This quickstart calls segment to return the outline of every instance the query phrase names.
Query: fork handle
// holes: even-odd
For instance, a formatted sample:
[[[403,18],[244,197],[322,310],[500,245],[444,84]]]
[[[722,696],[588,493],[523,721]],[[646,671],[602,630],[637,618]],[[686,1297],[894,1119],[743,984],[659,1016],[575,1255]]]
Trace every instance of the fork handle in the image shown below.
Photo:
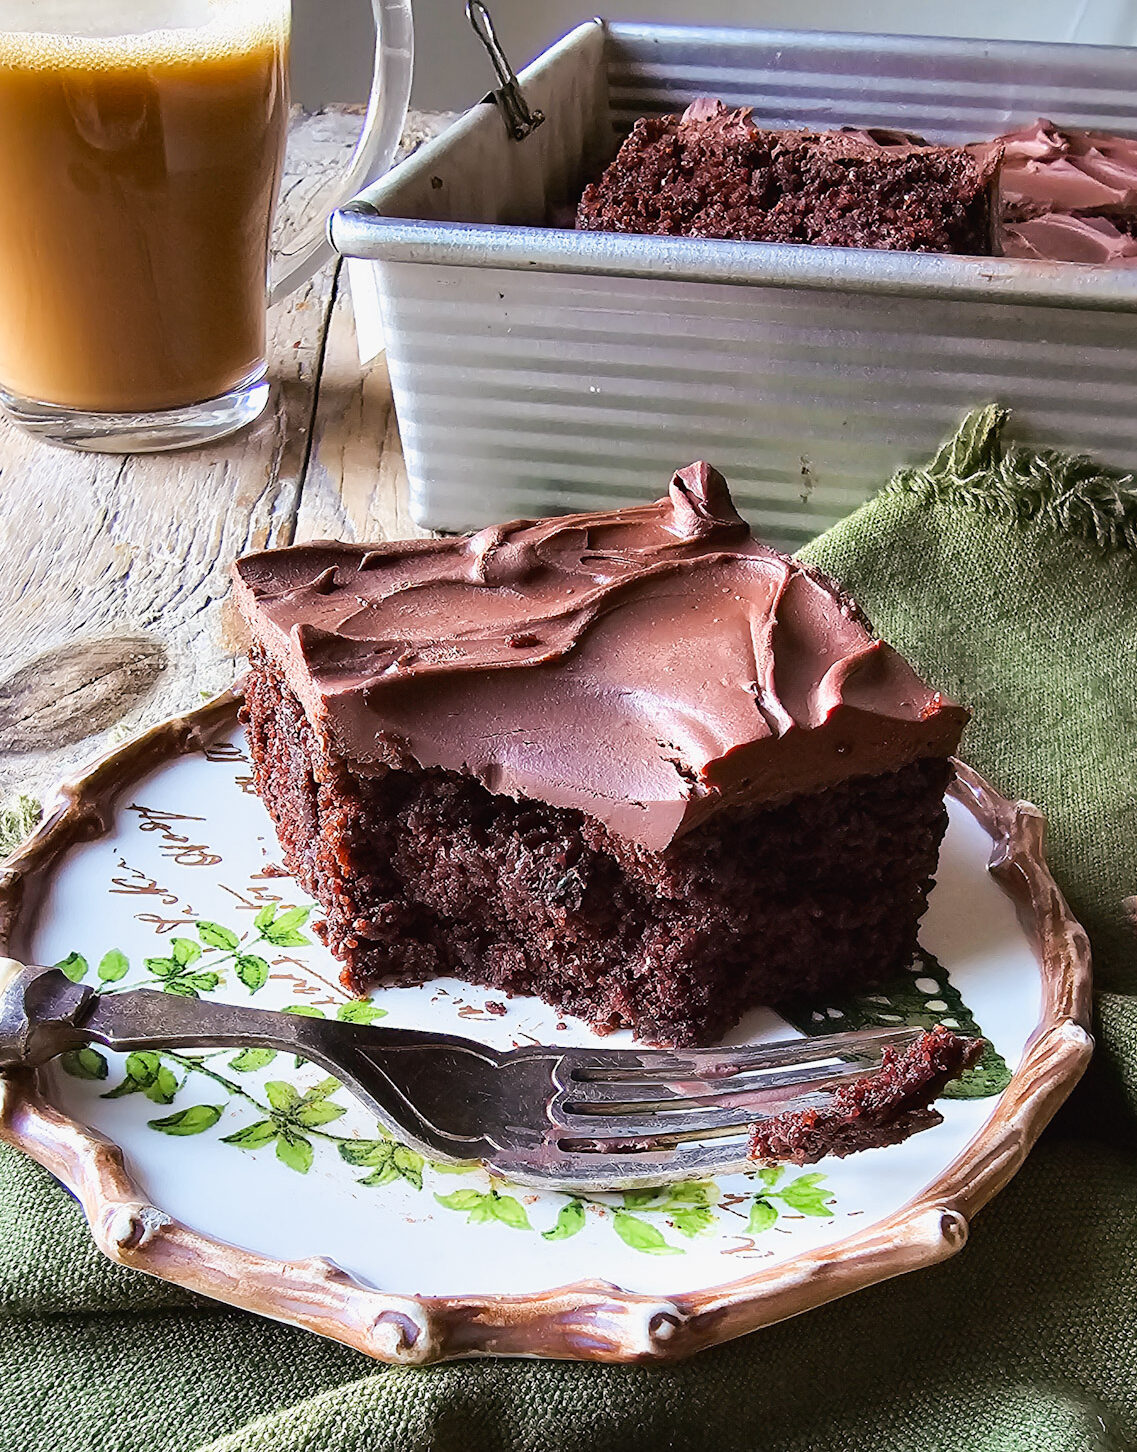
[[[69,1050],[93,1043],[121,1052],[150,1049],[267,1047],[301,1054],[335,1070],[363,1036],[370,1048],[395,1050],[444,1046],[469,1050],[472,1042],[453,1036],[372,1025],[364,1026],[142,989],[103,995],[86,985],[74,983],[58,970],[29,967],[0,958],[0,1070],[37,1066]],[[497,1057],[492,1050],[478,1046],[488,1059]]]
[[[0,1071],[36,1067],[69,1050],[96,1043],[115,1051],[263,1047],[297,1053],[339,1078],[386,1127],[426,1155],[461,1161],[483,1157],[492,1148],[483,1138],[480,1100],[461,1090],[460,1072],[499,1067],[508,1055],[463,1037],[288,1014],[140,989],[109,995],[73,982],[62,973],[0,959]]]

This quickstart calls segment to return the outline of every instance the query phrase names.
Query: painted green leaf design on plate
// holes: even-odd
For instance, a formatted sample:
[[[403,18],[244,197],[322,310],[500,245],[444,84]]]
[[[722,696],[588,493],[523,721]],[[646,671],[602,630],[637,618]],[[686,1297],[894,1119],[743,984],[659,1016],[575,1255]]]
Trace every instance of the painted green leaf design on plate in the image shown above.
[[[274,946],[281,947],[305,946],[310,942],[309,938],[296,930],[306,922],[312,911],[312,906],[289,908],[278,916],[269,914],[265,909],[257,915],[256,925],[264,938]]]
[[[214,972],[188,973],[179,965],[175,965],[173,974],[159,975],[162,979],[162,991],[173,995],[197,998],[200,993],[213,991],[220,982],[220,975]]]
[[[313,1148],[308,1140],[287,1129],[282,1129],[278,1134],[276,1148],[276,1157],[289,1167],[299,1173],[306,1174],[313,1163]]]
[[[99,964],[97,972],[101,982],[117,982],[124,978],[129,970],[129,962],[125,955],[118,949],[111,949],[104,955]]]
[[[80,982],[89,970],[88,962],[84,956],[76,952],[72,952],[54,965],[58,969],[73,982]]]
[[[126,1056],[122,1081],[101,1097],[113,1099],[140,1093],[156,1104],[170,1105],[195,1073],[207,1076],[233,1096],[239,1095],[262,1116],[221,1137],[220,1142],[252,1152],[273,1146],[276,1158],[295,1173],[309,1174],[321,1139],[334,1147],[345,1164],[361,1172],[357,1185],[375,1188],[402,1181],[420,1194],[427,1163],[418,1152],[390,1137],[380,1125],[373,1139],[348,1139],[329,1129],[347,1110],[330,1098],[343,1086],[330,1075],[306,1089],[281,1078],[243,1089],[220,1075],[203,1058],[139,1051]],[[630,1249],[645,1255],[683,1255],[684,1249],[667,1237],[669,1228],[688,1240],[727,1226],[718,1209],[746,1213],[746,1198],[732,1195],[719,1207],[720,1188],[711,1180],[627,1191],[620,1202],[602,1196],[595,1205],[597,1223],[609,1226]],[[213,992],[223,982],[218,968],[232,960],[235,976],[253,994],[272,976],[269,961],[254,952],[241,952],[239,934],[220,923],[200,919],[195,925],[199,940],[172,936],[166,943],[168,954],[143,960],[155,988],[190,997]],[[799,1175],[786,1185],[783,1165],[755,1168],[746,1229],[758,1236],[780,1221],[776,1200],[798,1215],[832,1216],[822,1174]],[[526,1204],[505,1185],[492,1181],[489,1190],[465,1186],[448,1195],[435,1193],[435,1202],[464,1216],[469,1225],[495,1223],[516,1230],[534,1230]],[[273,904],[255,914],[259,938],[285,947],[309,942],[299,930],[313,911],[312,906],[278,910]],[[146,1122],[156,1131],[174,1137],[197,1136],[219,1124],[225,1105],[196,1104]],[[585,1229],[589,1215],[583,1200],[572,1196],[559,1203],[555,1221],[540,1233],[549,1242],[572,1239]],[[110,1075],[106,1058],[89,1047],[66,1055],[62,1067],[74,1076],[103,1082]],[[234,1053],[226,1066],[238,1074],[258,1073],[281,1057],[275,1049],[257,1047]],[[366,1025],[386,1017],[386,1010],[363,998],[341,1003],[333,1010],[338,1021]],[[98,963],[99,982],[111,985],[128,976],[130,965],[125,953],[111,948]],[[438,1175],[477,1175],[483,1168],[474,1161],[458,1164],[428,1162]],[[76,983],[91,971],[87,958],[74,952],[60,965]],[[326,1019],[332,1010],[297,1001],[282,1010],[301,1017]]]
[[[714,1204],[719,1196],[718,1188],[714,1181],[691,1181],[677,1183],[666,1190],[666,1203],[668,1207],[685,1205],[698,1206],[706,1206]]]
[[[300,1102],[300,1096],[294,1086],[286,1081],[279,1080],[266,1082],[264,1089],[270,1104],[274,1110],[285,1113],[295,1108]]]
[[[800,1176],[788,1184],[778,1193],[787,1206],[803,1215],[819,1217],[831,1217],[833,1213],[827,1202],[833,1198],[830,1192],[819,1183],[825,1178],[824,1174],[813,1173]]]
[[[378,1007],[366,1000],[353,1000],[341,1005],[337,1011],[337,1019],[341,1021],[367,1025],[387,1016],[387,1011]]]
[[[511,1228],[528,1230],[532,1229],[527,1213],[521,1203],[511,1196],[469,1189],[462,1189],[445,1196],[435,1193],[435,1201],[447,1208],[466,1213],[470,1224],[486,1223],[492,1221],[497,1221]]]
[[[166,1134],[174,1136],[189,1136],[201,1133],[215,1125],[221,1117],[223,1106],[200,1104],[179,1111],[167,1117],[148,1121],[149,1127]]]
[[[390,1157],[394,1147],[394,1141],[386,1139],[380,1140],[345,1140],[340,1142],[338,1149],[341,1157],[349,1164],[356,1167],[373,1167],[386,1162]]]
[[[212,921],[201,919],[196,924],[198,935],[202,942],[212,947],[229,950],[236,950],[239,946],[239,938],[232,930]]]
[[[765,1199],[757,1198],[752,1203],[747,1225],[747,1233],[751,1235],[758,1235],[771,1228],[777,1223],[778,1213],[775,1207]]]
[[[357,1183],[362,1186],[371,1187],[379,1187],[400,1178],[399,1172],[392,1161],[389,1160],[385,1163],[378,1166],[370,1173],[360,1179]]]
[[[344,1107],[324,1100],[309,1104],[303,1104],[296,1110],[295,1117],[296,1121],[302,1125],[309,1128],[317,1127],[329,1123],[343,1115],[346,1111]]]
[[[624,1206],[630,1209],[642,1208],[648,1206],[654,1201],[658,1200],[664,1192],[656,1187],[647,1187],[634,1189],[623,1192],[623,1200]]]
[[[271,926],[277,931],[285,931],[297,928],[307,922],[312,910],[312,906],[295,906],[287,909],[272,921]]]
[[[253,1149],[260,1148],[274,1141],[278,1133],[278,1126],[271,1119],[263,1119],[222,1138],[222,1142],[242,1148]]]
[[[242,954],[237,956],[235,963],[236,973],[241,982],[254,994],[267,982],[269,975],[269,965],[264,958],[253,954]]]
[[[422,1189],[422,1174],[424,1163],[423,1157],[409,1147],[395,1143],[391,1158],[391,1164],[400,1177],[410,1183],[417,1189]]]
[[[400,1177],[421,1191],[424,1159],[413,1150],[388,1138],[375,1140],[359,1140],[341,1141],[338,1147],[341,1157],[351,1166],[371,1169],[371,1173],[358,1181],[360,1185],[373,1187],[383,1185]]]
[[[675,1255],[684,1253],[681,1248],[668,1243],[660,1230],[653,1224],[624,1210],[616,1210],[613,1215],[613,1226],[620,1239],[631,1248],[642,1253],[657,1255]]]
[[[712,1210],[706,1206],[692,1206],[671,1212],[668,1217],[680,1233],[690,1238],[705,1233],[715,1225],[716,1218]]]
[[[550,1241],[559,1241],[573,1237],[583,1229],[586,1222],[584,1206],[579,1200],[572,1200],[561,1207],[554,1226],[543,1233],[543,1239]]]
[[[295,947],[308,945],[311,940],[305,935],[293,930],[278,931],[274,928],[267,931],[264,935],[267,941],[277,947]]]
[[[110,1070],[106,1058],[98,1051],[88,1046],[64,1052],[60,1057],[61,1066],[66,1073],[77,1079],[101,1081],[107,1079]]]
[[[151,1051],[137,1051],[128,1055],[125,1064],[125,1078],[117,1087],[101,1097],[108,1099],[116,1099],[132,1093],[141,1092],[154,1103],[167,1104],[172,1102],[180,1086],[173,1072],[161,1062],[159,1054]]]
[[[480,1205],[487,1197],[485,1193],[472,1189],[462,1189],[447,1195],[435,1194],[435,1200],[446,1208],[462,1212],[468,1212]]]
[[[241,1051],[229,1061],[229,1067],[237,1072],[253,1072],[264,1068],[275,1059],[277,1051],[267,1048],[249,1048]]]
[[[492,1210],[495,1219],[512,1228],[530,1230],[532,1229],[526,1210],[516,1198],[505,1195],[493,1195],[492,1200]]]
[[[161,1066],[161,1060],[159,1054],[153,1051],[136,1051],[128,1054],[125,1064],[126,1082],[136,1090],[141,1090],[154,1082]]]
[[[146,1097],[156,1104],[168,1104],[172,1103],[180,1087],[179,1083],[171,1070],[165,1066],[160,1066],[152,1082],[144,1087],[143,1091]]]

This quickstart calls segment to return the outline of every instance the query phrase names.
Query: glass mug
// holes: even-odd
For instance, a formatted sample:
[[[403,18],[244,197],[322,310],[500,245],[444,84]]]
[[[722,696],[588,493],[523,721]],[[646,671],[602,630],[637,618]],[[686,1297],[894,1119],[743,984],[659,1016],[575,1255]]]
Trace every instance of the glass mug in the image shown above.
[[[270,242],[288,127],[289,0],[3,0],[0,21],[0,401],[17,424],[51,442],[96,450],[132,452],[182,447],[225,436],[255,419],[266,404],[266,306],[301,285],[331,254],[322,219],[270,261]],[[359,141],[326,211],[341,204],[391,163],[405,122],[412,64],[411,0],[372,0],[377,40],[371,96]]]

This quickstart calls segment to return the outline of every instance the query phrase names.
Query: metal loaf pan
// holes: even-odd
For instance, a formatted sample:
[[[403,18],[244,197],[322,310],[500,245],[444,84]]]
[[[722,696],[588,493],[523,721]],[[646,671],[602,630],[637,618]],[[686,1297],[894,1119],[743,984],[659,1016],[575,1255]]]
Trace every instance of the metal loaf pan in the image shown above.
[[[482,103],[333,218],[332,236],[342,254],[373,262],[415,519],[432,528],[458,531],[503,519],[656,498],[674,468],[702,456],[722,469],[759,534],[792,548],[856,508],[902,463],[924,461],[970,406],[996,399],[1013,407],[1019,432],[1127,466],[1137,460],[1137,269],[568,231],[578,192],[603,168],[638,115],[679,109],[701,94],[752,106],[763,126],[896,126],[951,143],[987,138],[1041,115],[1063,123],[1137,135],[1135,52],[1127,48],[593,23],[575,29],[521,74],[525,96],[548,120],[522,142],[510,138],[494,105]]]

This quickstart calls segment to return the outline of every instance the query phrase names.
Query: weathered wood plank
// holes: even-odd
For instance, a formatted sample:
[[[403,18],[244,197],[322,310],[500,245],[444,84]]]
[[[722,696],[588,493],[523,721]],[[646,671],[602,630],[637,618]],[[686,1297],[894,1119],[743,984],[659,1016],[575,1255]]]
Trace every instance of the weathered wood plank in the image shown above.
[[[360,369],[350,294],[343,270],[330,319],[313,429],[313,444],[296,523],[296,540],[331,538],[353,540],[374,540],[423,537],[427,532],[416,525],[407,511],[406,475],[384,355]],[[441,132],[454,118],[453,113],[412,113],[403,137],[404,153]]]
[[[384,355],[360,370],[348,287],[339,286],[329,325],[313,434],[313,446],[296,524],[296,539],[332,538],[347,540],[374,540],[421,537],[427,533],[412,522],[406,506],[406,475]]]
[[[19,754],[39,750],[45,740],[65,747],[120,719],[131,703],[145,695],[169,663],[163,644],[152,636],[115,636],[104,639],[86,639],[54,648],[34,658],[0,684],[0,752]]]
[[[334,269],[330,266],[292,297],[269,311],[269,373],[275,385],[268,410],[252,428],[219,444],[165,455],[99,456],[49,448],[0,421],[0,608],[6,636],[0,660],[0,724],[6,708],[8,734],[0,748],[0,800],[19,790],[42,796],[57,780],[117,740],[228,685],[236,671],[231,634],[223,628],[221,605],[228,589],[228,566],[240,552],[291,538],[308,453],[319,365],[334,288]],[[328,114],[304,122],[290,142],[290,177],[286,183],[291,208],[318,202],[327,172],[354,142],[359,116]],[[146,654],[155,670],[124,668],[131,654]],[[53,651],[67,646],[65,681]]]

